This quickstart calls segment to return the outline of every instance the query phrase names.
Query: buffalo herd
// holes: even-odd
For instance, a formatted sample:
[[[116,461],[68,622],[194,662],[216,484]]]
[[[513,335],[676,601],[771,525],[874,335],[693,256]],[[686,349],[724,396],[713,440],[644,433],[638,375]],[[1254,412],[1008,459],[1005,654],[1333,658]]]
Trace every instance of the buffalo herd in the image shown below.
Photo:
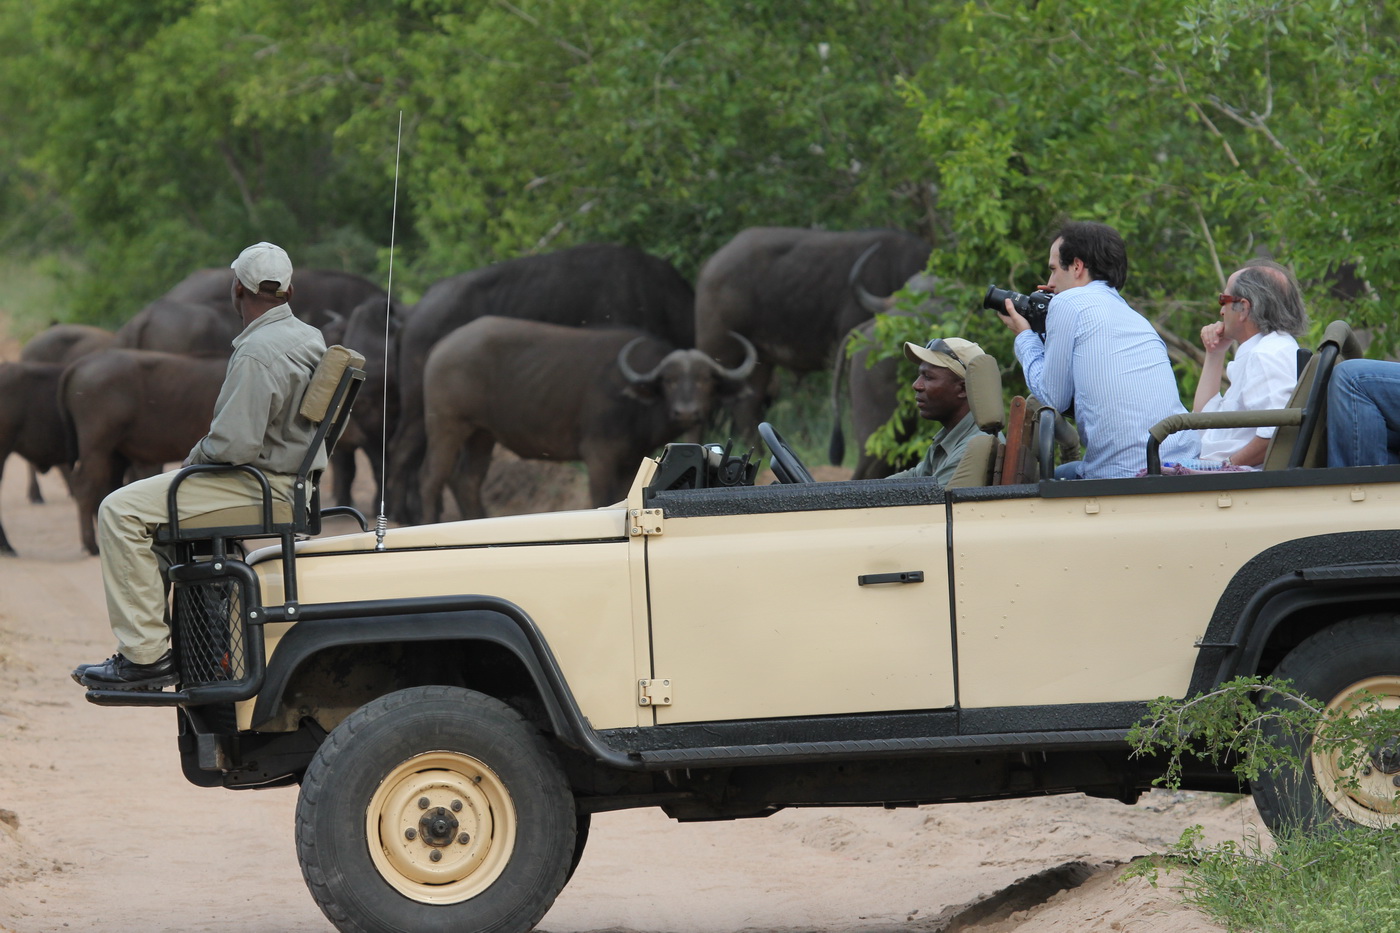
[[[933,294],[935,284],[922,278],[930,247],[917,236],[893,230],[843,232],[759,226],[742,231],[703,263],[694,288],[669,262],[632,247],[599,243],[513,259],[437,281],[412,306],[400,305],[369,280],[341,271],[308,269],[295,273],[292,310],[327,337],[365,354],[367,378],[331,469],[335,502],[348,505],[357,446],[367,455],[389,517],[404,524],[439,520],[448,489],[463,517],[482,516],[481,486],[496,443],[525,459],[583,461],[594,506],[620,500],[640,458],[670,440],[705,430],[722,411],[731,415],[734,439],[751,444],[772,394],[774,369],[833,372],[833,463],[842,458],[841,401],[849,397],[859,456],[854,475],[873,479],[899,468],[864,453],[864,441],[895,410],[896,360],[865,366],[850,342],[872,328],[874,313],[896,313],[891,295],[907,288]],[[103,496],[131,477],[147,475],[181,459],[206,430],[239,322],[230,302],[231,270],[200,269],[135,314],[115,333],[77,325],[55,325],[26,344],[19,362],[0,363],[0,467],[15,452],[37,469],[62,468],[78,506],[81,541],[95,554],[93,518]],[[0,526],[0,554],[15,553]],[[939,313],[931,300],[918,313]]]

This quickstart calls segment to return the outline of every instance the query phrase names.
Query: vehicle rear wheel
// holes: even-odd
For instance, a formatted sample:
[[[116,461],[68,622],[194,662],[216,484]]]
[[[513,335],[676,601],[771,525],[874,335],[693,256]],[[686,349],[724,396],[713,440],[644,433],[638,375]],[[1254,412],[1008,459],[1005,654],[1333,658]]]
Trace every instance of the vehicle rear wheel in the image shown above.
[[[351,715],[327,737],[306,772],[297,806],[296,842],[303,873],[314,899],[338,930],[371,933],[382,931],[528,931],[544,915],[562,888],[574,857],[577,820],[564,774],[548,744],[516,710],[493,698],[462,688],[434,686],[402,690],[373,701]]]
[[[1340,753],[1314,750],[1312,736],[1292,735],[1272,723],[1265,728],[1274,742],[1293,749],[1304,763],[1302,774],[1287,770],[1261,776],[1252,788],[1257,807],[1270,829],[1312,831],[1356,825],[1383,827],[1400,824],[1400,810],[1396,796],[1400,789],[1400,753],[1392,743],[1370,750],[1350,773],[1357,781],[1354,787],[1339,786],[1339,780],[1348,778]],[[1335,625],[1309,637],[1290,652],[1275,671],[1276,678],[1291,680],[1297,693],[1318,699],[1330,709],[1355,715],[1369,708],[1400,709],[1400,616],[1386,614],[1361,617]],[[1366,692],[1379,698],[1378,703],[1364,704],[1360,698]]]

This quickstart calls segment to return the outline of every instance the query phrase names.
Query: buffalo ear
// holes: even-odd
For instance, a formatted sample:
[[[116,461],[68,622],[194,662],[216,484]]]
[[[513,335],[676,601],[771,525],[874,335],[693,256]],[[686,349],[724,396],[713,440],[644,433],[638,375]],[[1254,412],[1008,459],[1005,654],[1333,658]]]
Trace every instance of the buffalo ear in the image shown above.
[[[753,388],[750,382],[746,380],[724,379],[719,381],[719,397],[729,400],[733,400],[745,398],[753,394]]]
[[[623,389],[623,394],[635,400],[650,404],[655,402],[659,396],[657,385],[653,380],[648,382],[628,382]]]

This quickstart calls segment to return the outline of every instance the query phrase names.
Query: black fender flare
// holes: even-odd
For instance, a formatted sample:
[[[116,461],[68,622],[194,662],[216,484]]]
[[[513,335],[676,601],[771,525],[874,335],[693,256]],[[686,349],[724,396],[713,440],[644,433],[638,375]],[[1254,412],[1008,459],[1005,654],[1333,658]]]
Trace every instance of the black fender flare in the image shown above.
[[[267,664],[265,679],[255,701],[252,724],[264,723],[281,711],[285,689],[296,671],[315,655],[331,647],[429,641],[474,641],[496,644],[513,654],[527,671],[546,708],[552,731],[562,740],[581,749],[605,764],[627,770],[644,770],[640,758],[605,744],[583,715],[556,660],[534,621],[518,605],[497,597],[464,595],[456,596],[301,605],[298,622],[281,638]]]
[[[1390,599],[1400,603],[1400,531],[1343,532],[1297,539],[1268,548],[1243,565],[1220,596],[1204,637],[1198,642],[1199,650],[1188,695],[1200,693],[1234,677],[1254,675],[1259,672],[1262,654],[1279,626],[1298,611],[1324,605],[1342,606]]]

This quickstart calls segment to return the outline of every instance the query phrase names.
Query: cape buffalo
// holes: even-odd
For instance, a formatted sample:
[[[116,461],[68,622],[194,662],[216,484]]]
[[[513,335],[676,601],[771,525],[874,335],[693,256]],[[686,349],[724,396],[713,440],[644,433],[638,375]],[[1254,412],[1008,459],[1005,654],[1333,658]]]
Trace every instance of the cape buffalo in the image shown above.
[[[376,481],[375,506],[383,499],[383,456],[386,425],[395,425],[398,419],[397,355],[394,351],[407,310],[396,302],[389,309],[383,297],[367,299],[350,313],[342,335],[334,341],[364,354],[366,378],[350,416],[350,422],[332,457],[336,500],[339,505],[350,505],[351,486],[355,473],[355,449],[362,449],[370,462]]]
[[[738,332],[757,347],[759,362],[749,379],[754,391],[733,407],[735,435],[751,441],[768,399],[764,398],[775,365],[802,373],[827,369],[849,331],[872,315],[858,304],[845,278],[862,252],[879,243],[882,248],[870,257],[863,271],[866,287],[881,294],[896,291],[926,264],[931,247],[915,235],[893,230],[834,232],[796,228],[758,227],[742,231],[706,261],[697,279],[695,311],[696,347],[729,366],[737,359],[729,332]]]
[[[853,435],[858,446],[857,462],[853,474],[854,479],[882,478],[913,464],[893,464],[866,452],[866,444],[871,434],[888,421],[897,409],[900,356],[886,357],[868,366],[869,346],[851,351],[857,340],[866,344],[874,337],[875,321],[873,317],[851,330],[837,348],[831,383],[832,429],[829,446],[829,462],[840,465],[844,457],[844,439],[841,414],[842,386],[848,366]],[[937,280],[921,271],[902,284],[902,288],[925,296],[916,309],[897,309],[894,295],[875,296],[861,284],[864,265],[882,246],[877,244],[865,250],[852,267],[848,279],[855,301],[870,314],[937,316],[948,310],[948,305],[935,297]],[[902,442],[913,435],[917,424],[911,420],[897,426],[896,438]]]
[[[698,350],[678,348],[638,329],[584,329],[486,316],[453,332],[433,349],[424,371],[428,455],[422,467],[422,498],[429,522],[438,520],[442,488],[465,450],[465,469],[453,479],[453,492],[464,518],[484,515],[480,494],[495,442],[528,459],[583,460],[588,468],[590,497],[595,506],[622,499],[642,456],[703,420],[713,399],[745,390],[745,378],[754,363],[754,349],[741,339],[747,358],[737,369],[726,370]]]
[[[375,297],[384,302],[386,292],[364,277],[343,271],[313,268],[295,270],[292,281],[294,293],[291,303],[298,318],[322,329],[334,313],[346,318],[358,304]],[[170,289],[163,297],[168,300],[202,305],[231,313],[230,296],[233,274],[230,268],[215,267],[198,270]],[[238,326],[238,317],[233,315],[234,324]]]
[[[21,350],[20,359],[25,362],[66,364],[90,353],[111,346],[116,337],[112,332],[99,327],[85,325],[56,323],[29,340]]]
[[[418,517],[415,477],[427,449],[423,421],[423,367],[435,343],[461,326],[487,314],[571,326],[629,326],[645,330],[676,346],[692,346],[694,294],[689,284],[668,262],[628,246],[592,243],[549,254],[513,259],[436,282],[425,292],[399,336],[399,366],[400,418],[394,435],[389,476],[390,513],[399,520],[415,521]]]
[[[58,363],[0,362],[0,478],[7,459],[11,453],[17,453],[42,473],[52,466],[68,464],[66,439],[58,409],[57,390],[64,367]],[[0,555],[15,555],[13,550],[0,524]]]
[[[39,363],[68,364],[88,354],[112,346],[116,336],[110,331],[89,325],[55,323],[28,341],[21,350],[20,358],[22,362]],[[38,504],[44,501],[38,484],[37,475],[48,468],[38,469],[32,460],[29,464],[29,480],[28,497],[30,502]],[[62,432],[56,418],[56,402],[44,410],[55,413],[54,432]],[[61,459],[52,462],[59,464],[66,482],[68,478],[67,462]]]
[[[77,452],[72,482],[84,548],[96,555],[95,518],[98,505],[108,493],[120,486],[127,465],[134,463],[162,464],[181,460],[208,430],[217,396],[225,375],[227,360],[216,357],[195,357],[149,351],[114,348],[86,356],[63,371],[57,400],[69,431],[70,452]]]

